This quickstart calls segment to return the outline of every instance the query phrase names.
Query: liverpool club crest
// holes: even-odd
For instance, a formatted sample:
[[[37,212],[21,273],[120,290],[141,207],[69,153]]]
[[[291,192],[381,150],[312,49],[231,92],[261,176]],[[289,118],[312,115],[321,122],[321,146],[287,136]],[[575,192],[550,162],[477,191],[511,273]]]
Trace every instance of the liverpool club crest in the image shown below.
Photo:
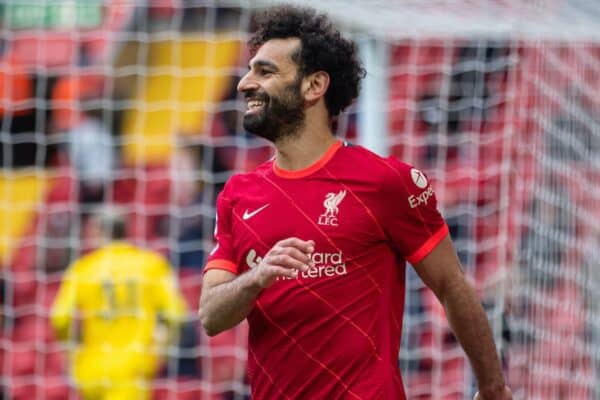
[[[332,226],[338,226],[338,222],[339,206],[342,201],[346,195],[346,190],[341,190],[340,192],[336,193],[331,192],[326,194],[323,204],[325,208],[325,212],[319,216],[318,223],[319,225]]]

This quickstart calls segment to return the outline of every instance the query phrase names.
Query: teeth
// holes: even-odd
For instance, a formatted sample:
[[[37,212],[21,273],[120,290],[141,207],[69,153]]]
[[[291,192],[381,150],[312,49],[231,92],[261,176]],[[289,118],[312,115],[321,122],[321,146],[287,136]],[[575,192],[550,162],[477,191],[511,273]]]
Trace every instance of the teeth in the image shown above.
[[[252,109],[253,108],[261,107],[264,104],[263,101],[257,100],[251,100],[249,101],[248,102],[248,108]]]

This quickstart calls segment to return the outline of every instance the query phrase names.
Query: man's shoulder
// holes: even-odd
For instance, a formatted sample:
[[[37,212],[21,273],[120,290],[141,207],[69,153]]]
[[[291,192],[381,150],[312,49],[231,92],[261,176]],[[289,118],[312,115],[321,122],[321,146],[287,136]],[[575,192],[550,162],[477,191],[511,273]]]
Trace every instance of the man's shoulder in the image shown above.
[[[341,157],[339,159],[338,167],[350,170],[357,174],[361,174],[371,179],[381,179],[385,180],[395,177],[409,177],[409,171],[414,167],[400,160],[395,155],[381,155],[360,145],[344,142],[344,151],[340,152]]]
[[[103,252],[98,260],[100,264],[99,268],[105,265],[112,269],[106,260],[127,260],[130,266],[128,273],[146,274],[151,271],[157,270],[161,272],[170,269],[170,265],[166,257],[158,251],[144,246],[131,244],[126,242],[113,242],[105,247]]]
[[[92,264],[97,263],[97,260],[102,257],[106,252],[106,246],[100,247],[85,253],[76,260],[71,264],[70,269],[74,272],[78,272],[84,269],[88,266]]]
[[[272,169],[273,160],[271,159],[256,167],[253,171],[245,172],[240,172],[232,174],[227,180],[222,192],[223,196],[230,198],[244,193],[246,188],[253,183],[264,180],[264,176],[268,174]]]
[[[104,265],[106,259],[116,259],[118,258],[133,259],[156,260],[161,261],[165,260],[164,256],[160,253],[152,249],[137,245],[124,241],[115,241],[105,245],[83,257],[81,260],[87,263],[93,263],[97,262]]]

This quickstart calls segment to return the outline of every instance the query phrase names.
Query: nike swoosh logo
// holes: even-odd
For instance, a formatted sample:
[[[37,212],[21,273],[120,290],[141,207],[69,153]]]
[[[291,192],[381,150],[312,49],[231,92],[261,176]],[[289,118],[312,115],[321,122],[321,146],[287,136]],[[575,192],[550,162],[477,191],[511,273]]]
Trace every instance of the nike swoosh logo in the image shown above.
[[[248,209],[246,209],[242,217],[244,219],[242,220],[247,220],[251,218],[263,210],[271,204],[268,203],[263,206],[251,212],[250,213]]]

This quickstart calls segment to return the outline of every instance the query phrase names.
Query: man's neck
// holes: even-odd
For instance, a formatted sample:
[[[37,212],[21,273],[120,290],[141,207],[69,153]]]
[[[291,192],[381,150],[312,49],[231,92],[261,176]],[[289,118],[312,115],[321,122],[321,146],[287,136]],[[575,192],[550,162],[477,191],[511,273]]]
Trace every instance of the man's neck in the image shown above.
[[[312,126],[306,125],[296,135],[284,139],[275,143],[276,151],[275,162],[278,167],[282,169],[291,171],[304,169],[318,161],[337,140],[328,125],[320,126]]]

